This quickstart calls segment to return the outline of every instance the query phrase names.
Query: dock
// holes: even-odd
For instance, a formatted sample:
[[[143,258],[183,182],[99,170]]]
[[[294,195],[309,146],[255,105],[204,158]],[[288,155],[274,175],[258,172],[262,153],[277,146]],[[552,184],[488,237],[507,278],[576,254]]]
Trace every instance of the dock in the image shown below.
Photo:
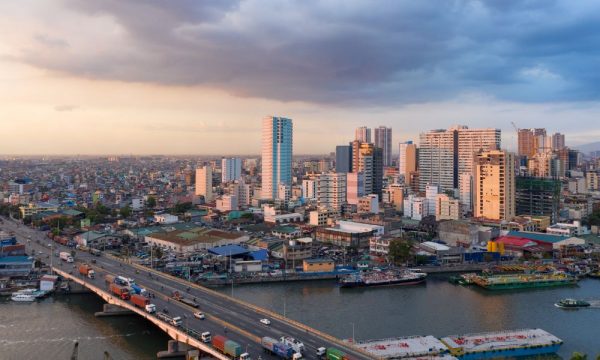
[[[447,346],[438,339],[432,336],[415,336],[409,337],[388,339],[358,342],[354,345],[380,359],[400,359],[429,358],[437,358],[449,352]]]

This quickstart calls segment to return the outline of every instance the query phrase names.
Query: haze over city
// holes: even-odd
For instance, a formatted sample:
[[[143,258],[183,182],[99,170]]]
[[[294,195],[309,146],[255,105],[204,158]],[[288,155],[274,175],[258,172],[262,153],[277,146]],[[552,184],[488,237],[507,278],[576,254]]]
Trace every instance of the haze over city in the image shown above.
[[[235,1],[130,2],[116,1],[36,1],[2,2],[0,23],[3,39],[0,49],[0,122],[7,137],[0,145],[1,154],[259,154],[260,120],[267,115],[288,116],[296,121],[294,153],[328,153],[352,136],[353,128],[362,125],[394,127],[394,143],[418,138],[419,132],[458,124],[502,129],[504,147],[515,149],[516,137],[510,121],[522,128],[542,126],[568,134],[570,146],[592,142],[600,135],[595,125],[600,114],[596,48],[600,3],[592,1],[459,1],[447,2],[383,1],[376,5],[368,1],[293,2]]]

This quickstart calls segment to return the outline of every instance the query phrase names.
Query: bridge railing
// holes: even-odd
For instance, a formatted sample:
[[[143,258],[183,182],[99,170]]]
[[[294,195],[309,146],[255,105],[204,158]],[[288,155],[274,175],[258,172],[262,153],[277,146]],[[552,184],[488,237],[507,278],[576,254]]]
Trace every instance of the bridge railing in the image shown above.
[[[274,312],[236,298],[227,295],[197,284],[189,282],[185,280],[135,263],[130,261],[126,261],[121,258],[114,256],[110,254],[106,254],[107,257],[128,264],[137,269],[146,272],[150,271],[156,275],[172,280],[186,286],[191,286],[197,289],[215,296],[235,302],[240,305],[253,310],[253,311],[289,324],[297,328],[307,331],[341,347],[348,348],[369,358],[376,358],[371,354],[360,348],[349,343],[347,343],[333,336],[318,330],[292,319],[283,316]]]
[[[74,281],[83,286],[86,287],[101,297],[107,302],[119,306],[136,313],[150,321],[159,327],[163,331],[167,333],[173,339],[199,349],[215,358],[223,360],[231,360],[226,355],[222,354],[216,350],[178,328],[170,325],[147,313],[127,302],[122,300],[103,290],[75,276],[57,268],[52,268],[56,273],[67,279]]]

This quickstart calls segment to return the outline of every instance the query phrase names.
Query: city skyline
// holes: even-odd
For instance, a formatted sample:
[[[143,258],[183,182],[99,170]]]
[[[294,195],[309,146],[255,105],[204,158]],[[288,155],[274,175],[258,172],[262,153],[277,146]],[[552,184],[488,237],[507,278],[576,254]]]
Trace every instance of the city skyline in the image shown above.
[[[566,134],[569,146],[594,142],[600,134],[595,126],[599,114],[598,85],[593,76],[596,62],[593,53],[593,29],[600,4],[592,2],[570,2],[504,3],[459,2],[437,6],[422,2],[389,2],[374,10],[368,2],[355,1],[341,13],[337,2],[301,5],[281,4],[266,12],[257,1],[206,3],[185,2],[174,4],[151,2],[143,5],[127,2],[58,1],[1,3],[0,27],[6,31],[0,51],[0,121],[5,132],[13,135],[0,144],[0,154],[259,154],[260,138],[260,119],[271,114],[296,119],[296,154],[323,154],[350,138],[356,126],[391,127],[394,133],[392,150],[401,142],[418,139],[419,132],[461,124],[474,128],[499,127],[504,133],[503,144],[514,152],[516,140],[510,121],[522,128],[542,127]],[[298,32],[309,20],[315,30]],[[140,24],[138,18],[150,19]]]

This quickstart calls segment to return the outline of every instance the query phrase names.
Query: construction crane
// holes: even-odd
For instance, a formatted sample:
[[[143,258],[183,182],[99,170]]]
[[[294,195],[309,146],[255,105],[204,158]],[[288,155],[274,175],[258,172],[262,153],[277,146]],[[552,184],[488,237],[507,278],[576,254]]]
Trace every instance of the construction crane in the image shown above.
[[[76,341],[75,340],[73,349],[70,360],[78,360],[78,353],[79,343]]]
[[[511,123],[516,132],[518,133],[520,129],[517,127],[515,123],[511,121]]]

